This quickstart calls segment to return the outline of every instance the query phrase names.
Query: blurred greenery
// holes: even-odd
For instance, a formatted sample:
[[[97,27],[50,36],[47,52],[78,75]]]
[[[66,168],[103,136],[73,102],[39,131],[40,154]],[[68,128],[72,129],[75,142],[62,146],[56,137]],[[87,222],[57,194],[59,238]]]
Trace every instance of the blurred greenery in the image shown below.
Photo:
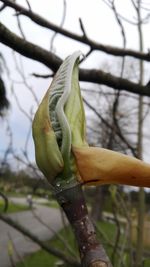
[[[16,267],[47,267],[51,266],[55,267],[59,266],[64,267],[73,267],[62,263],[58,258],[57,258],[50,254],[42,250],[39,250],[39,251],[25,257],[22,261],[17,264],[16,263]],[[111,245],[113,240],[115,240],[116,233],[117,229],[115,224],[108,222],[99,222],[96,227],[99,238],[104,245],[104,247],[110,258],[111,260],[112,251],[113,249]],[[76,259],[77,258],[79,257],[75,239],[72,231],[70,227],[70,226],[69,226],[61,230],[60,230],[59,234],[63,239],[69,246],[75,255]],[[57,235],[52,238],[54,239],[47,242],[46,243],[53,247],[56,247],[61,250],[67,255],[69,255],[66,245],[59,239]],[[128,266],[128,252],[123,255],[124,259],[124,266]],[[150,259],[145,259],[143,267],[149,267],[150,265]],[[119,258],[117,253],[117,257],[115,267],[118,267],[118,262]],[[120,240],[120,246],[122,243],[124,238],[122,234]],[[66,237],[67,235],[67,239],[66,241]]]
[[[47,206],[51,208],[60,208],[60,207],[57,201],[55,200],[50,200],[50,201],[46,203],[42,203],[42,205]]]
[[[34,253],[30,255],[25,257],[21,263],[20,261],[17,265],[16,263],[16,267],[48,267],[52,266],[54,267],[59,265],[59,266],[72,267],[70,266],[64,265],[60,265],[61,263],[61,260],[60,260],[54,256],[42,250],[38,250],[40,251]],[[77,257],[78,254],[76,244],[72,231],[70,227],[67,227],[59,231],[59,236],[66,242],[76,255],[77,258],[78,256]],[[58,237],[58,235],[55,235],[52,240],[47,241],[46,243],[53,247],[56,247],[62,251],[67,255],[68,251],[67,252],[67,247]],[[67,235],[67,239],[66,241],[66,237]]]
[[[24,197],[26,198],[28,194],[31,194],[34,199],[41,197],[47,199],[48,203],[41,204],[49,207],[58,208],[59,206],[53,196],[45,179],[38,179],[30,174],[24,170],[17,172],[12,171],[10,168],[6,168],[4,171],[0,171],[0,191],[8,196],[17,197]],[[41,267],[58,266],[69,267],[71,266],[62,265],[60,260],[52,255],[49,254],[42,250],[39,251],[28,256],[23,259],[23,263],[18,263],[16,267]],[[98,237],[101,241],[105,248],[110,258],[111,258],[114,244],[116,239],[117,232],[117,228],[115,223],[104,221],[102,222],[98,222],[97,227],[97,233]],[[71,229],[68,226],[59,233],[72,250],[78,255],[78,252],[76,247],[76,243]],[[126,192],[123,191],[123,198],[127,206],[132,204],[133,211],[136,210],[137,205],[138,201],[138,192],[134,191]],[[90,211],[93,204],[93,200],[95,196],[95,188],[86,188],[84,191],[89,210]],[[105,199],[103,207],[104,211],[112,215],[112,205],[113,207],[112,199],[108,191],[105,194]],[[53,239],[47,242],[52,246],[64,251],[67,255],[68,251],[65,245],[60,241],[56,235]],[[23,211],[29,209],[29,207],[24,205],[18,204],[9,203],[7,213]],[[146,208],[148,212],[147,215],[147,220],[150,220],[150,217],[148,217],[149,212],[150,196],[150,192],[146,192]],[[124,231],[123,224],[121,227],[121,233],[119,246],[123,245],[125,233]],[[128,261],[128,251],[122,255],[124,262],[124,266],[129,266]],[[118,261],[120,257],[118,251],[115,260],[115,267],[118,267]],[[150,267],[150,259],[146,259],[143,266],[146,267]],[[2,212],[4,207],[3,200],[0,200],[0,212]],[[117,209],[117,212],[121,217],[125,217],[125,214],[119,209]],[[129,245],[125,243],[124,246]]]
[[[24,258],[23,260],[24,261],[17,264],[16,267],[42,267],[40,266],[45,267],[53,266],[54,267],[58,265],[56,264],[61,262],[57,258],[50,254],[49,254],[42,250],[39,251],[34,253]],[[116,232],[116,227],[114,224],[107,222],[99,222],[97,226],[98,233],[101,237],[101,238],[102,243],[104,241],[104,237],[101,233],[101,231],[105,233],[107,241],[108,240],[113,240],[114,237]],[[77,259],[78,257],[78,252],[75,239],[72,231],[70,227],[70,226],[63,229],[59,232],[59,234],[69,246],[75,254]],[[63,250],[63,251],[67,256],[68,252],[68,251],[66,247],[63,242],[59,239],[57,235],[53,237],[53,239],[47,242],[50,246],[57,247],[57,249]],[[109,255],[110,256],[112,252],[112,249],[109,245],[108,247],[105,243],[105,248]],[[65,265],[61,264],[58,266],[67,267],[73,267],[71,266]],[[66,237],[67,235],[67,239],[66,241]]]
[[[17,204],[11,203],[13,202],[9,202],[7,212],[8,213],[18,212],[23,211],[29,210],[29,206],[27,205]],[[0,199],[0,212],[3,212],[4,207],[4,203],[3,200]]]
[[[16,264],[16,267],[46,267],[55,266],[55,261],[56,263],[57,258],[42,250],[41,250],[37,252],[32,254],[32,255],[26,257],[23,261],[23,262]]]

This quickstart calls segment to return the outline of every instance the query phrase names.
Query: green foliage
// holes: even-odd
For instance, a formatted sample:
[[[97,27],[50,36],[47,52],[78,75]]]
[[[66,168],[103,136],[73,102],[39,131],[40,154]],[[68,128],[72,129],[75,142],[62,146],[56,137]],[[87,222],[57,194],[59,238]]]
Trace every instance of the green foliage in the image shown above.
[[[144,265],[143,266],[145,267],[149,267],[150,265],[150,259],[148,259],[144,261]]]
[[[24,261],[17,264],[16,267],[45,267],[56,266],[54,265],[57,259],[57,258],[42,250],[41,250],[37,252],[32,254],[32,255],[26,257]]]
[[[39,196],[43,196],[47,195],[50,197],[51,197],[51,193],[49,189],[47,181],[44,179],[38,179],[28,174],[29,170],[22,170],[18,172],[15,172],[11,170],[10,166],[5,167],[7,168],[1,168],[0,177],[0,191],[8,195],[15,196],[21,196],[29,194],[35,194]]]
[[[47,206],[51,208],[60,208],[60,207],[57,201],[53,200],[48,201],[50,202],[43,203],[44,206]]]

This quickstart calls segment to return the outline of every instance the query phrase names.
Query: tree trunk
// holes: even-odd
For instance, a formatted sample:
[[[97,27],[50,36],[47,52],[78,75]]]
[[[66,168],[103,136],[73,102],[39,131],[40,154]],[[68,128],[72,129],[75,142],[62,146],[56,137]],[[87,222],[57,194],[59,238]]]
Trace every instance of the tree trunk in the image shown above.
[[[95,195],[94,200],[92,205],[91,216],[94,222],[102,220],[103,218],[102,214],[103,212],[105,201],[105,196],[107,192],[107,187],[109,186],[97,186],[95,189]]]
[[[143,248],[143,243],[144,225],[145,205],[145,195],[144,188],[140,188],[139,191],[138,209],[138,213],[137,232],[137,245],[136,258],[135,265],[136,267],[140,267],[142,266]],[[141,96],[139,96],[139,100],[138,117],[138,131],[137,150],[138,158],[141,159],[142,159],[143,149],[143,143],[142,145],[143,137],[143,97]],[[142,28],[141,9],[141,0],[138,0],[137,3],[137,8],[136,8],[138,20],[138,26],[139,42],[139,46],[140,52],[143,52],[143,43]],[[140,73],[139,84],[141,85],[143,82],[143,74],[144,72],[143,67],[143,63],[141,60],[139,65],[140,69]]]

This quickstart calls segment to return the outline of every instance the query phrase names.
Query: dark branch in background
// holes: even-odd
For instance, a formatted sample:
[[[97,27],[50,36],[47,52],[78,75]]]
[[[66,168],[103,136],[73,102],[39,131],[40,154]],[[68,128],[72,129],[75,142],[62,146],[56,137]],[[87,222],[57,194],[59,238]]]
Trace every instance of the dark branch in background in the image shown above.
[[[14,98],[16,102],[16,104],[18,107],[18,108],[25,116],[30,122],[32,122],[32,118],[28,113],[26,110],[27,109],[24,109],[20,103],[16,93],[15,92],[14,88],[12,86],[12,91]]]
[[[79,18],[79,22],[81,30],[82,30],[83,36],[85,39],[88,39],[87,34],[85,30],[85,27],[84,26],[81,18]]]
[[[46,66],[55,71],[57,70],[62,61],[61,59],[52,53],[38,46],[19,37],[15,34],[8,30],[4,25],[0,23],[0,41],[7,46],[8,46],[22,55],[29,58],[33,59],[42,63]]]
[[[87,34],[85,30],[85,27],[84,26],[81,18],[79,18],[79,22],[81,30],[85,39],[88,39]],[[93,51],[94,50],[90,47],[89,51],[86,53],[80,61],[80,64],[87,59],[87,58]]]
[[[118,136],[124,143],[134,156],[137,156],[135,150],[135,149],[127,140],[122,133],[122,132],[115,129],[113,127],[109,122],[108,124],[108,121],[102,117],[100,113],[97,112],[97,111],[87,100],[83,99],[84,103],[92,110],[101,121],[101,122],[113,131],[115,130],[116,131],[115,134],[118,135]]]
[[[131,25],[137,26],[137,22],[136,22],[132,20],[128,19],[121,14],[117,13],[119,18],[128,23]],[[112,8],[112,2],[114,2],[114,0],[111,1],[107,0],[102,0],[111,10]]]
[[[131,153],[135,156],[136,156],[136,152],[134,148],[131,146],[122,133],[122,131],[120,127],[119,122],[117,118],[117,114],[120,100],[120,93],[122,93],[118,90],[115,95],[115,97],[112,109],[113,123],[114,123],[112,126],[112,131],[111,135],[113,136],[115,132],[116,133],[121,137],[121,139],[127,146],[131,151]],[[108,2],[111,4],[111,8],[113,12],[118,25],[121,31],[121,34],[123,42],[123,47],[125,51],[126,45],[126,39],[125,30],[121,20],[119,16],[115,5],[115,1],[113,0]],[[121,72],[120,77],[123,78],[124,69],[125,65],[125,59],[123,56],[122,61],[121,68]],[[112,142],[112,138],[110,138],[110,142]]]
[[[116,234],[115,241],[112,252],[111,257],[112,263],[114,266],[115,262],[115,258],[117,253],[118,245],[119,247],[119,242],[121,234],[121,227],[118,217],[117,211],[117,207],[116,202],[115,204],[112,200],[112,210],[114,217],[114,221],[117,229],[116,230]]]
[[[8,77],[10,77],[10,74],[9,69],[7,65],[7,63],[2,53],[0,53],[0,73],[4,72],[2,71],[5,70]]]
[[[77,262],[71,259],[73,258],[69,257],[62,252],[55,248],[50,246],[43,242],[37,237],[32,233],[30,232],[25,228],[21,225],[17,223],[17,222],[13,220],[9,217],[2,214],[0,214],[0,220],[4,221],[6,223],[22,233],[24,235],[31,239],[34,242],[39,245],[42,249],[51,254],[61,259],[65,262],[69,264],[71,266],[76,267],[80,267],[81,265]]]
[[[4,82],[1,77],[1,74],[0,76],[0,117],[3,117],[4,115],[4,110],[9,108],[9,102],[6,96],[6,90]]]
[[[37,215],[39,214],[35,212],[37,211],[33,209],[31,210],[33,215],[36,219],[37,220],[43,225],[59,239],[57,240],[60,240],[63,245],[72,256],[75,259],[77,259],[77,255],[74,251],[70,246],[67,241],[67,240],[64,239],[60,233],[52,228],[49,224],[45,223],[45,221],[39,216],[41,215]]]
[[[94,69],[80,69],[80,80],[82,81],[94,83],[107,85],[107,86],[112,88],[115,89],[128,91],[128,92],[137,94],[145,96],[150,96],[150,92],[149,87],[140,85],[136,83],[130,81],[126,79],[115,76],[100,70]]]
[[[108,54],[110,54],[116,56],[129,56],[148,61],[150,61],[150,53],[143,53],[129,49],[123,49],[106,45],[100,44],[88,38],[83,34],[82,36],[80,35],[75,34],[71,32],[61,28],[41,17],[41,16],[34,12],[25,8],[13,1],[5,0],[0,0],[2,2],[7,6],[8,6],[14,9],[18,12],[18,15],[24,15],[26,16],[39,25],[46,28],[61,34],[74,40],[78,41],[82,43],[90,46],[92,50],[97,50],[102,51]]]
[[[13,254],[15,251],[15,255],[16,255],[19,262],[21,263],[22,267],[26,267],[25,262],[24,264],[24,259],[19,255],[21,254],[19,254],[14,241],[13,240],[13,239],[10,233],[8,231],[8,239],[9,237],[8,245],[9,243],[8,248],[8,255],[11,263],[11,267],[16,267],[16,265],[14,261]],[[12,251],[9,249],[9,246],[11,246]],[[12,252],[13,250],[13,253],[10,252]]]
[[[60,26],[58,27],[62,28],[65,21],[66,16],[66,12],[67,6],[66,0],[63,0],[63,13],[62,18],[60,24]],[[57,34],[57,32],[55,32],[52,37],[51,39],[50,46],[50,51],[52,52],[56,51],[54,50],[54,46],[53,43],[54,45],[54,40]]]
[[[6,7],[6,5],[4,3],[0,8],[0,12],[4,10]]]
[[[89,50],[80,61],[80,64],[87,59],[87,57],[94,51],[90,48]]]
[[[28,0],[26,0],[27,6],[28,4],[29,11],[33,12],[32,11],[31,5]]]
[[[39,105],[39,102],[35,92],[34,91],[32,87],[28,82],[25,76],[25,73],[23,64],[21,55],[19,55],[19,60],[20,62],[18,63],[16,55],[14,51],[12,51],[13,56],[16,69],[17,70],[19,75],[20,75],[22,82],[26,88],[31,94],[36,104]]]
[[[3,159],[1,161],[1,171],[3,174],[3,169],[4,171],[7,166],[7,163],[8,157],[12,152],[13,154],[13,134],[11,128],[9,124],[9,122],[6,118],[5,120],[7,124],[6,133],[6,135],[9,139],[7,147],[5,150],[3,157]]]
[[[112,6],[112,10],[116,19],[118,25],[121,31],[121,35],[123,40],[123,48],[125,51],[126,47],[126,39],[125,30],[121,20],[119,16],[115,5],[115,1],[113,0],[111,2]],[[122,60],[121,75],[119,76],[123,77],[123,73],[125,64],[125,57],[123,57]]]
[[[46,66],[53,70],[55,72],[58,68],[60,65],[62,61],[59,57],[52,53],[30,42],[28,42],[19,37],[6,28],[1,22],[0,25],[0,41],[7,46],[8,46],[24,56],[42,63]],[[100,70],[94,69],[80,69],[80,80],[93,83],[102,84],[106,85],[115,89],[121,90],[125,90],[129,92],[134,93],[141,95],[150,96],[150,92],[149,87],[143,86],[130,81],[129,80],[117,77],[108,73],[106,73]]]
[[[22,38],[26,40],[26,38],[24,32],[22,28],[21,22],[19,16],[17,16],[17,21],[18,27],[20,31]]]
[[[9,204],[9,203],[8,199],[6,195],[0,191],[0,196],[3,200],[4,201],[4,205],[3,212],[7,212]]]
[[[37,78],[44,78],[45,79],[54,77],[54,74],[41,74],[35,73],[31,73],[31,75]]]

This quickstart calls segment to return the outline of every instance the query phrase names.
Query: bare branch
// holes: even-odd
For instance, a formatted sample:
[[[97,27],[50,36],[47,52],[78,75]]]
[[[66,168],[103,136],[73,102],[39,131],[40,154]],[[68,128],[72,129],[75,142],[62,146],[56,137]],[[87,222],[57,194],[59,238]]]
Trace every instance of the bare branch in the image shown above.
[[[0,8],[0,12],[4,10],[6,7],[6,5],[4,3]]]
[[[79,18],[80,27],[82,31],[83,35],[85,39],[88,39],[87,36],[84,25],[83,24],[82,20],[83,19]]]
[[[7,197],[4,193],[0,191],[0,196],[4,201],[4,205],[3,212],[7,212],[9,204],[8,198]]]
[[[4,44],[8,46],[18,52],[22,55],[40,62],[42,63],[53,70],[54,71],[56,71],[61,63],[62,62],[61,59],[52,53],[46,50],[45,50],[38,46],[19,37],[6,28],[3,24],[0,23],[0,41]]]
[[[126,56],[130,56],[134,57],[138,59],[147,60],[145,61],[150,61],[150,53],[143,53],[129,49],[123,49],[106,45],[101,44],[94,41],[89,38],[88,38],[83,35],[82,36],[80,35],[75,34],[56,25],[50,22],[43,18],[39,15],[37,13],[33,13],[32,11],[25,8],[13,1],[5,0],[0,0],[2,2],[6,5],[14,9],[19,12],[20,15],[24,15],[26,16],[39,25],[61,34],[72,39],[88,45],[89,45],[92,50],[99,50],[112,55],[117,56],[121,56],[125,57]]]
[[[30,11],[32,12],[32,10],[30,2],[27,0],[26,1],[26,2]]]
[[[22,59],[21,55],[19,58],[20,62],[20,67],[17,61],[17,59],[14,51],[13,50],[13,54],[14,62],[16,67],[16,71],[17,70],[19,74],[22,79],[22,82],[29,91],[33,97],[34,100],[37,105],[39,105],[39,102],[35,92],[34,91],[31,85],[29,85],[25,76],[24,68],[22,60]]]
[[[8,233],[9,240],[9,244],[12,248],[12,251],[13,249],[19,261],[20,263],[21,261],[22,266],[25,267],[26,267],[25,262],[24,264],[24,259],[22,257],[19,253],[16,246],[14,240],[13,242],[13,238],[9,232]],[[9,253],[8,252],[12,266],[13,267],[13,266],[16,267],[16,265],[13,259],[13,254]],[[9,252],[9,249],[8,250]]]
[[[66,0],[63,0],[63,11],[62,18],[60,24],[60,26],[58,27],[62,28],[65,21],[66,16],[66,12],[67,6]],[[57,32],[55,32],[52,37],[51,40],[50,51],[53,52],[54,50],[53,43],[54,45],[54,40],[57,34]]]
[[[90,48],[89,50],[80,61],[80,64],[87,59],[88,56],[92,54],[91,53],[94,51]]]
[[[19,37],[15,34],[10,31],[1,23],[0,24],[0,39],[2,43],[8,46],[16,51],[22,55],[34,60],[38,61],[42,63],[46,66],[53,70],[55,72],[58,68],[62,61],[59,57],[52,53],[30,42],[26,41]],[[129,81],[129,80],[117,77],[108,73],[106,73],[100,70],[92,69],[80,69],[80,80],[83,81],[106,85],[115,89],[121,90],[125,90],[129,92],[141,95],[150,96],[150,92],[149,87],[140,85],[136,83]]]
[[[31,75],[37,78],[44,78],[45,79],[54,77],[54,74],[41,74],[35,73],[31,73]]]
[[[58,239],[59,240],[61,241],[65,248],[67,248],[68,252],[71,254],[74,259],[78,257],[77,256],[76,254],[70,246],[69,244],[68,246],[68,242],[64,239],[60,233],[55,230],[50,226],[46,223],[44,221],[36,212],[34,209],[32,209],[32,213],[35,218],[50,231],[53,232]]]
[[[148,86],[143,86],[136,83],[130,81],[126,79],[115,76],[100,70],[94,69],[80,69],[80,80],[83,81],[106,85],[114,89],[117,89],[121,91],[123,90],[133,93],[145,96],[150,96],[150,91]]]
[[[85,104],[95,113],[102,122],[105,125],[113,131],[115,130],[115,134],[117,134],[120,139],[125,143],[127,147],[135,157],[136,155],[135,148],[133,148],[133,147],[127,140],[124,136],[121,131],[120,132],[117,127],[117,130],[113,128],[113,126],[109,123],[108,122],[108,121],[103,118],[99,112],[98,114],[98,112],[87,100],[83,99]]]
[[[126,22],[132,25],[137,26],[137,22],[131,20],[125,17],[121,14],[118,13],[119,18],[120,18]],[[111,10],[112,8],[112,1],[106,0],[102,0]]]
[[[14,89],[12,86],[12,92],[15,99],[17,105],[20,111],[24,114],[26,118],[28,118],[31,123],[32,121],[32,119],[28,113],[23,107],[22,109],[22,106],[19,101],[17,94],[16,94]]]

